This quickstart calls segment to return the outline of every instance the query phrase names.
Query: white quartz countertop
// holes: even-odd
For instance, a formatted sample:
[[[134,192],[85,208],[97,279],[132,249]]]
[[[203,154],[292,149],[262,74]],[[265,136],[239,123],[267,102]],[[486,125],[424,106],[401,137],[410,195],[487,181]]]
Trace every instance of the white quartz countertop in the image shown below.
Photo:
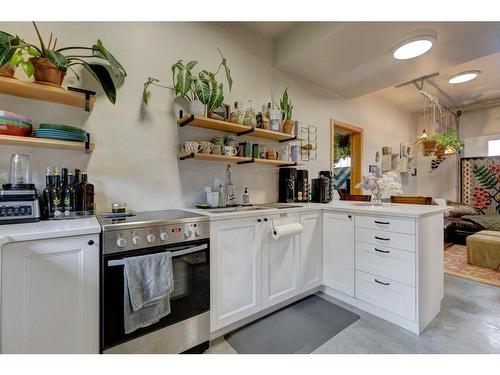
[[[449,210],[447,206],[429,205],[395,204],[385,203],[381,206],[373,206],[368,202],[334,201],[327,204],[315,203],[296,203],[290,204],[291,208],[283,208],[279,209],[275,208],[254,210],[225,212],[215,212],[206,209],[184,209],[184,210],[208,216],[212,220],[219,220],[236,218],[251,217],[281,213],[303,212],[319,210],[332,211],[340,211],[372,215],[380,215],[418,218],[443,213]],[[264,204],[256,206],[266,206]],[[294,206],[302,206],[300,207],[292,207]]]
[[[14,242],[34,240],[92,234],[96,234],[101,232],[101,227],[98,221],[94,216],[90,218],[83,218],[71,220],[60,220],[42,221],[35,223],[12,224],[6,225],[0,225],[0,247],[5,244],[10,242]]]

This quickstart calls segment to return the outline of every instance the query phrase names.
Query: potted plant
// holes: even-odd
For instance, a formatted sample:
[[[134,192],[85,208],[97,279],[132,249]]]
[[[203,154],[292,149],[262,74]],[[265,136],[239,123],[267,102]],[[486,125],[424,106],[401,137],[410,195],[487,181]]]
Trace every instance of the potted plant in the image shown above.
[[[193,60],[185,64],[182,59],[178,61],[171,67],[172,73],[173,87],[166,86],[160,84],[158,79],[150,77],[144,84],[142,99],[143,103],[147,106],[151,94],[149,90],[150,86],[156,86],[173,90],[176,96],[184,98],[189,101],[189,113],[194,115],[203,116],[221,106],[224,99],[224,95],[223,84],[218,82],[216,78],[217,75],[223,68],[230,92],[231,91],[233,82],[231,76],[229,67],[226,60],[221,51],[217,48],[221,56],[221,61],[215,73],[206,70],[202,70],[197,74],[193,73],[192,70],[198,62]]]
[[[115,76],[122,77],[126,77],[126,73],[123,67],[109,51],[104,46],[99,38],[95,44],[90,47],[73,46],[60,48],[56,49],[57,43],[57,38],[53,39],[52,32],[47,45],[44,41],[35,22],[33,22],[34,27],[38,37],[40,45],[38,46],[25,42],[18,37],[13,39],[9,39],[7,43],[0,42],[0,66],[4,65],[17,53],[21,50],[21,56],[29,55],[27,63],[22,66],[24,70],[33,71],[35,82],[37,83],[60,87],[65,76],[68,70],[72,70],[79,80],[79,75],[75,72],[74,67],[78,65],[83,66],[100,85],[108,98],[114,104],[116,101],[116,88],[106,66],[108,66]],[[82,53],[82,51],[88,51],[88,55]],[[30,69],[28,62],[32,66]],[[101,62],[106,62],[106,65]]]
[[[334,162],[337,163],[342,159],[347,158],[345,157],[350,156],[351,150],[350,151],[351,145],[351,140],[350,133],[338,130],[336,130],[334,137]]]
[[[285,120],[282,125],[284,134],[285,133],[290,134],[292,133],[293,125],[292,117],[293,105],[288,95],[288,86],[284,91],[280,100],[280,104],[279,104],[278,108],[285,113]]]
[[[0,67],[0,76],[9,77],[13,78],[16,70],[19,65],[21,65],[27,76],[30,77],[33,75],[33,67],[23,56],[28,53],[28,49],[10,49],[11,46],[19,44],[21,40],[19,38],[7,33],[0,31],[0,50],[2,54],[0,58],[3,62]]]
[[[460,139],[457,130],[453,128],[449,128],[443,133],[435,133],[433,138],[436,142],[436,156],[451,155],[461,150],[463,146],[463,142]]]

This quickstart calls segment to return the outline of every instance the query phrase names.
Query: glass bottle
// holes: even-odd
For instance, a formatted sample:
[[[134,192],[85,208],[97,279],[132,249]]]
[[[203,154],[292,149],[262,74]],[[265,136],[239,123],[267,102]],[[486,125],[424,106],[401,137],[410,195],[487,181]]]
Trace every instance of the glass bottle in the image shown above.
[[[42,194],[42,218],[46,219],[50,217],[51,213],[51,200],[52,180],[53,178],[52,173],[52,169],[49,167],[47,167],[46,180],[46,186],[43,191]]]
[[[54,170],[53,181],[52,179],[51,199],[50,216],[55,217],[59,217],[61,214],[63,208],[61,198],[61,189],[60,191],[61,182],[60,175],[58,170],[55,166]]]
[[[262,105],[262,128],[268,130],[270,129],[269,112],[266,108],[266,105]],[[270,103],[267,104],[270,105]]]
[[[68,217],[71,213],[75,211],[75,202],[74,179],[74,175],[70,173],[66,175],[66,180],[64,184],[65,188],[63,192],[63,197],[64,215]]]
[[[256,117],[255,112],[252,105],[252,101],[250,100],[249,99],[247,108],[245,111],[244,117],[243,124],[246,125],[254,127],[256,126]]]
[[[243,115],[242,111],[238,108],[238,101],[234,102],[234,108],[230,115],[230,120],[232,123],[243,124]]]
[[[84,199],[83,186],[79,169],[75,169],[75,174],[73,188],[75,196],[75,201],[74,208],[76,212],[79,212],[84,211]]]
[[[82,180],[81,184],[83,185],[83,189],[82,189],[84,196],[83,203],[84,201],[84,211],[89,214],[93,214],[94,212],[94,185],[88,182],[87,177],[87,173],[83,171],[81,176]]]

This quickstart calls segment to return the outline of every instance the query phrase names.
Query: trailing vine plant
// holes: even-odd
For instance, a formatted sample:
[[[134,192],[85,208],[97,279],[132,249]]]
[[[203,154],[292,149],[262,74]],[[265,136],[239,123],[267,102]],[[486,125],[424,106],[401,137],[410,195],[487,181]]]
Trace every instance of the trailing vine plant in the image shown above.
[[[197,65],[198,61],[190,61],[185,64],[183,60],[179,60],[171,66],[173,87],[161,84],[159,79],[153,77],[149,77],[144,84],[142,96],[142,102],[146,105],[148,104],[151,96],[150,87],[155,86],[167,89],[173,90],[176,96],[183,97],[190,101],[199,100],[207,107],[208,111],[212,111],[221,106],[224,100],[224,90],[223,83],[219,83],[216,78],[217,74],[223,70],[225,73],[225,77],[230,91],[231,91],[233,82],[227,60],[222,53],[218,47],[217,50],[221,56],[221,60],[217,69],[214,73],[207,70],[202,70],[196,74],[191,71]]]

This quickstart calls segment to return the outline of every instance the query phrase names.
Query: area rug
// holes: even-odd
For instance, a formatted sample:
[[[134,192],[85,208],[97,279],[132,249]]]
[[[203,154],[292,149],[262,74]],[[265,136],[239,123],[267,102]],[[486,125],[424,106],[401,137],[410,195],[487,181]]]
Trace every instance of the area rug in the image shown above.
[[[445,249],[444,254],[445,273],[448,274],[472,280],[483,283],[500,287],[500,272],[488,268],[467,264],[467,250],[466,246],[455,244]]]
[[[297,302],[270,315],[230,333],[225,336],[226,341],[239,353],[244,354],[287,354],[310,353],[360,318],[357,314],[353,313],[322,298],[313,295]]]

